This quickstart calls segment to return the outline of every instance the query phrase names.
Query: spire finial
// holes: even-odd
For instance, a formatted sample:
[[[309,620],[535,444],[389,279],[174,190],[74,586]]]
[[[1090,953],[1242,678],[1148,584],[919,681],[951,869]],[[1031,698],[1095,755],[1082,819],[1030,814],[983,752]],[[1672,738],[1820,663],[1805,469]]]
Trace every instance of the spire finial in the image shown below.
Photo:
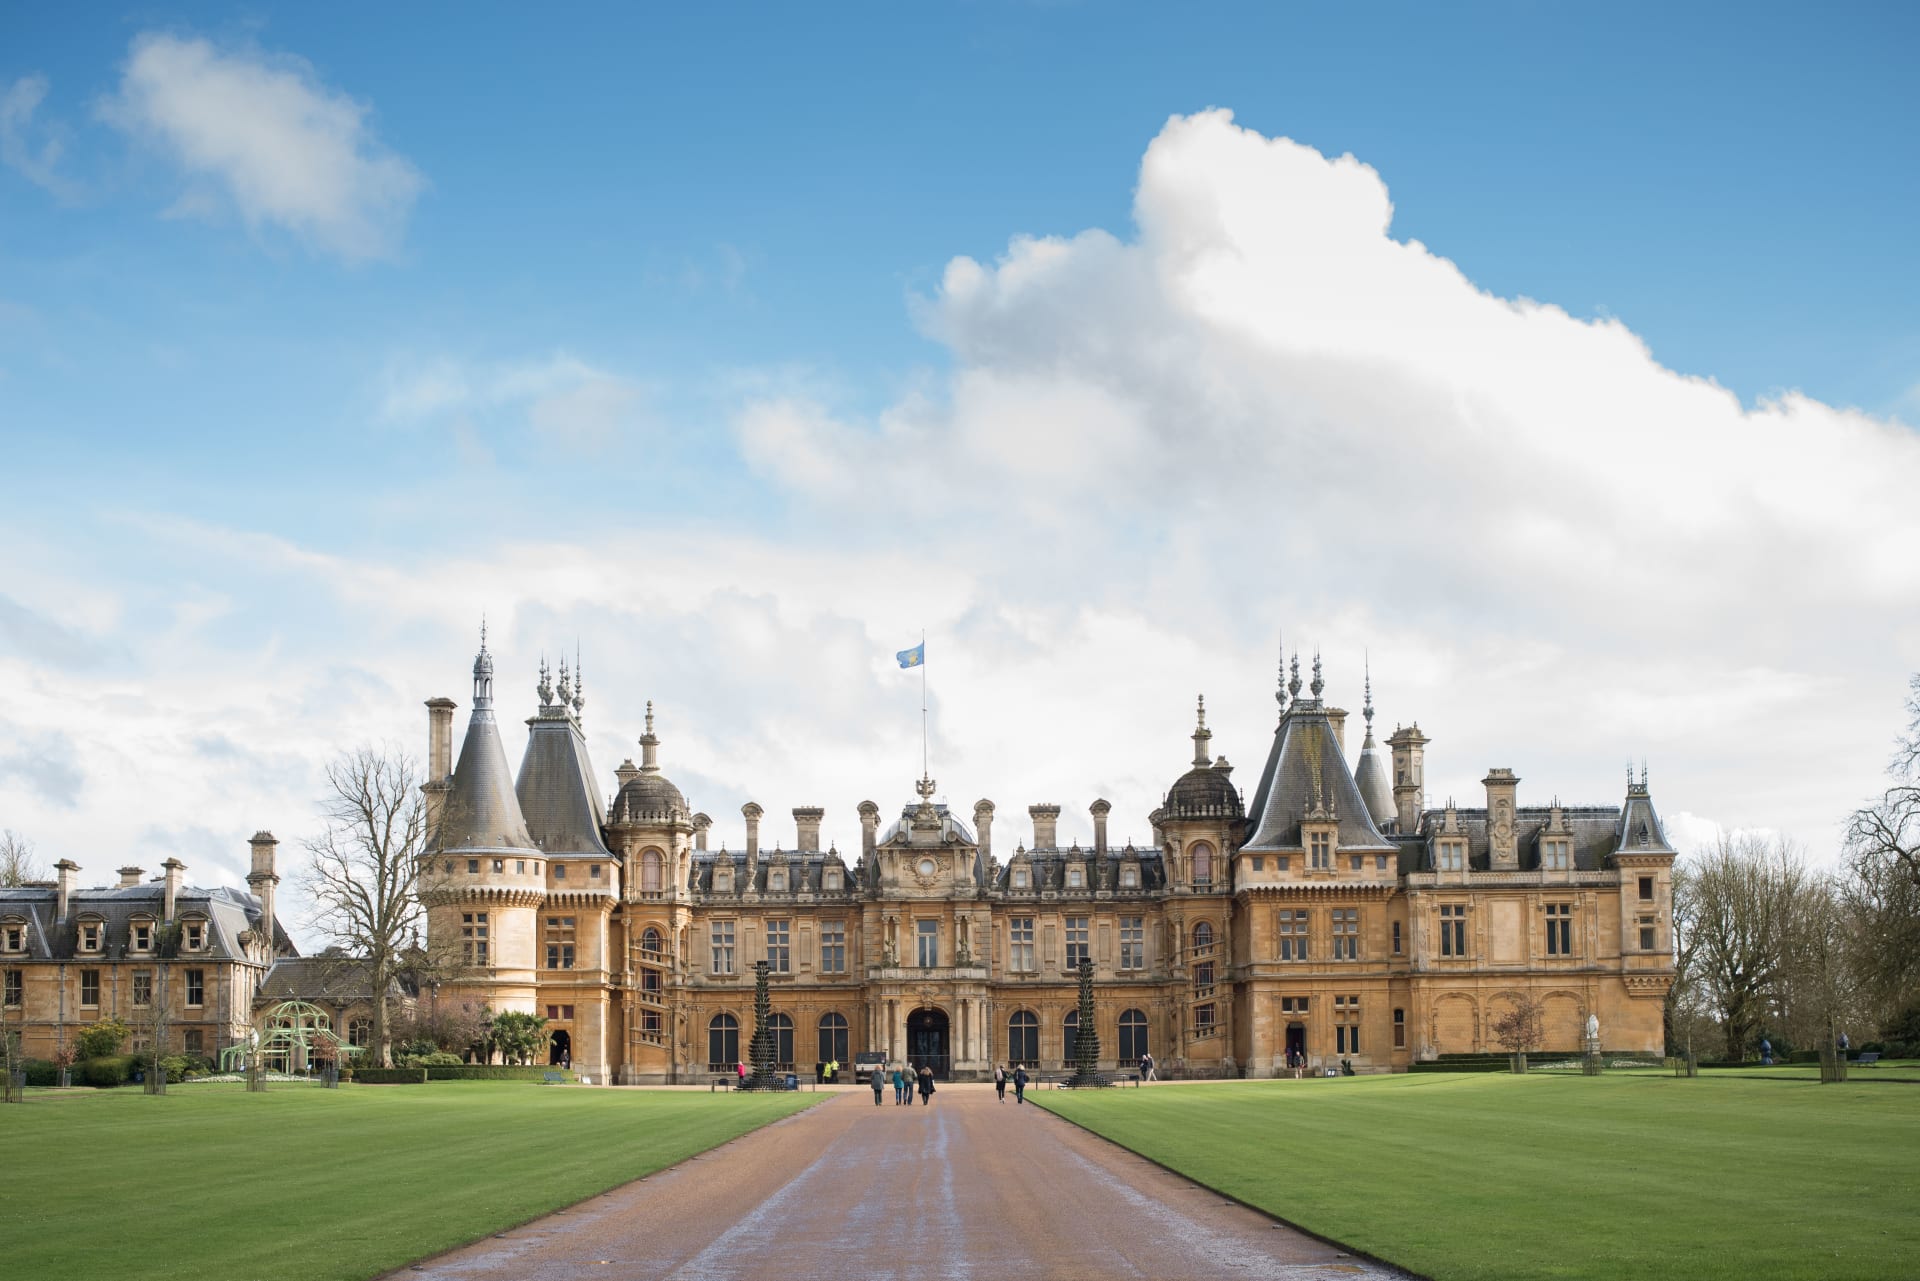
[[[491,689],[494,669],[493,660],[486,647],[486,623],[483,615],[481,626],[481,644],[473,666],[474,688],[474,710],[491,712],[492,704]]]
[[[550,667],[542,652],[539,667],[539,679],[536,690],[543,707],[551,706],[553,702],[553,691]]]
[[[1284,714],[1288,701],[1286,655],[1283,632],[1278,634],[1278,668],[1275,697],[1277,703]]]
[[[1206,768],[1211,762],[1208,746],[1211,736],[1211,731],[1207,729],[1205,721],[1204,695],[1200,695],[1197,704],[1197,725],[1192,737],[1195,749],[1193,763],[1196,768]]]
[[[1320,653],[1316,648],[1312,666],[1313,678],[1309,688],[1314,698],[1318,701],[1325,686],[1322,677],[1322,666]]]
[[[583,712],[585,702],[584,693],[584,681],[579,654],[579,645],[576,641],[576,656],[574,668],[574,688],[575,694],[572,703],[576,716]]]
[[[655,734],[654,710],[652,699],[646,703],[645,731],[639,742],[642,748],[642,773],[658,773],[657,750],[659,741]]]
[[[1364,691],[1363,716],[1370,734],[1374,711],[1371,699],[1370,672],[1370,653],[1363,650]]]
[[[1293,654],[1291,664],[1291,676],[1287,686],[1288,691],[1292,698],[1297,700],[1302,686],[1298,653],[1297,649]]]

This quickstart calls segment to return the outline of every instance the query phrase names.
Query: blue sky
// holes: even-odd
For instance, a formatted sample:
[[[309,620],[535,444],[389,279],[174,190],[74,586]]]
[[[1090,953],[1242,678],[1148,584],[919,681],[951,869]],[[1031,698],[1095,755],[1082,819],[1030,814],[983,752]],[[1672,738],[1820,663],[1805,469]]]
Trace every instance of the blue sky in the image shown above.
[[[160,721],[210,706],[192,682],[224,676],[317,700],[296,734],[264,712],[233,753],[287,758],[232,788],[305,824],[314,762],[357,734],[413,736],[418,699],[459,686],[471,617],[490,606],[521,650],[583,636],[610,669],[606,754],[629,751],[644,690],[672,678],[712,718],[845,736],[830,758],[875,790],[876,758],[780,687],[822,679],[795,658],[841,626],[883,658],[928,625],[976,656],[986,706],[1033,698],[1068,719],[1088,694],[1048,636],[1087,654],[1101,636],[1153,635],[1172,736],[1196,685],[1237,684],[1254,730],[1276,627],[1402,659],[1401,690],[1430,694],[1462,725],[1499,695],[1451,703],[1464,672],[1531,674],[1461,749],[1495,756],[1537,736],[1511,704],[1575,697],[1552,673],[1600,666],[1698,695],[1687,652],[1715,671],[1692,731],[1651,691],[1657,730],[1553,749],[1562,792],[1601,788],[1624,752],[1692,762],[1694,794],[1669,803],[1714,822],[1790,829],[1821,845],[1878,769],[1920,628],[1871,546],[1911,531],[1869,497],[1870,529],[1779,534],[1817,582],[1769,612],[1755,606],[1797,563],[1744,564],[1742,519],[1771,530],[1765,470],[1722,493],[1710,442],[1614,475],[1621,442],[1602,427],[1551,452],[1617,479],[1643,530],[1726,504],[1735,534],[1677,555],[1698,577],[1642,589],[1620,564],[1588,564],[1592,592],[1646,600],[1671,639],[1581,620],[1584,606],[1475,567],[1513,528],[1419,570],[1430,591],[1397,601],[1353,540],[1223,518],[1205,492],[1154,488],[1151,450],[1086,494],[1033,475],[1108,466],[1130,438],[1063,427],[1093,386],[1147,423],[1176,422],[1179,401],[1099,371],[1104,285],[1060,280],[1044,306],[1001,271],[1019,237],[1053,238],[1092,275],[1116,269],[1089,231],[1139,251],[1142,161],[1174,117],[1223,107],[1238,130],[1360,160],[1391,194],[1393,241],[1417,241],[1483,294],[1617,321],[1664,371],[1718,382],[1749,412],[1796,390],[1826,415],[1764,461],[1828,476],[1825,504],[1860,477],[1907,477],[1920,399],[1920,265],[1911,234],[1920,180],[1913,6],[1224,6],[972,5],[573,8],[165,6],[82,13],[14,8],[0,22],[0,422],[12,485],[0,532],[28,553],[0,578],[15,678],[41,694],[0,696],[0,722],[27,746],[0,760],[0,796],[49,849],[99,835],[88,791],[116,774],[87,745],[114,739],[116,715]],[[1309,375],[1258,390],[1323,408],[1215,441],[1220,466],[1287,477],[1322,476],[1335,523],[1394,496],[1367,451],[1397,449]],[[246,193],[272,113],[206,105],[196,66],[346,113],[342,192],[307,173],[278,205]],[[729,799],[833,782],[739,730],[697,748],[710,790]],[[1698,744],[1698,717],[1745,741],[1771,690],[1826,704],[1836,670],[1853,673],[1841,716],[1812,712],[1752,760]],[[968,470],[1000,438],[968,428],[968,390],[988,386],[997,422],[1028,421],[1044,467]],[[752,672],[688,660],[733,593],[754,627],[799,633],[743,654]],[[202,831],[209,849],[273,818],[190,812],[125,833]],[[1843,738],[1846,757],[1798,799],[1806,733]],[[976,501],[1006,544],[922,513],[945,498]],[[1130,760],[1059,773],[1063,789],[1139,771],[1143,812],[1156,768]],[[1629,550],[1611,527],[1571,517],[1544,541]],[[882,668],[839,689],[856,720],[893,697]],[[783,595],[799,573],[763,574],[792,553],[840,612]],[[1212,379],[1254,396],[1286,346]],[[1404,281],[1356,275],[1334,298],[1366,291],[1391,316]],[[955,260],[976,261],[996,282],[971,305],[953,289]],[[1857,574],[1822,572],[1827,536],[1865,558]],[[318,691],[366,687],[366,707],[331,715]],[[1277,171],[1252,208],[1320,179]],[[1118,642],[1092,666],[1138,672],[1142,652]],[[1232,188],[1234,173],[1176,167],[1199,191]],[[1854,407],[1877,444],[1833,446]],[[1014,632],[1031,669],[996,688]],[[1063,534],[1045,494],[1094,514]],[[1393,365],[1355,333],[1342,357]],[[1408,457],[1430,437],[1400,414]],[[191,147],[253,158],[193,164]],[[1434,435],[1470,455],[1484,435]],[[914,455],[932,474],[887,478]],[[664,582],[695,603],[659,608]],[[1463,790],[1490,761],[1459,761]],[[1214,584],[1191,566],[1233,562]]]

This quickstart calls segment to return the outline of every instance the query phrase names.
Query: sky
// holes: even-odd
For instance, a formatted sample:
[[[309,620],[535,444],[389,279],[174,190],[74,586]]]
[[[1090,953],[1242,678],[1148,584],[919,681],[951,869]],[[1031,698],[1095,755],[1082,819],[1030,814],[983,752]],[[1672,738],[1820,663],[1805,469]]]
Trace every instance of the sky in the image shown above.
[[[1682,844],[1731,828],[1780,831],[1830,860],[1847,813],[1877,789],[1920,655],[1919,87],[1906,64],[1920,34],[1913,6],[1208,6],[971,3],[921,6],[178,6],[0,11],[0,823],[97,879],[177,855],[199,882],[238,884],[254,829],[274,830],[291,876],[332,755],[367,742],[422,753],[427,697],[468,701],[480,618],[487,617],[510,758],[518,761],[540,656],[580,655],[590,746],[606,790],[656,702],[665,770],[736,844],[748,799],[790,843],[793,806],[824,805],[827,838],[857,846],[857,803],[905,806],[921,766],[921,681],[892,655],[926,635],[931,769],[949,803],[996,802],[996,844],[1031,838],[1028,804],[1061,803],[1063,839],[1088,839],[1097,796],[1132,839],[1187,762],[1196,695],[1249,790],[1272,733],[1277,649],[1322,655],[1330,699],[1358,713],[1369,671],[1381,730],[1420,721],[1433,803],[1482,804],[1488,767],[1516,769],[1523,802],[1617,803],[1633,761]]]

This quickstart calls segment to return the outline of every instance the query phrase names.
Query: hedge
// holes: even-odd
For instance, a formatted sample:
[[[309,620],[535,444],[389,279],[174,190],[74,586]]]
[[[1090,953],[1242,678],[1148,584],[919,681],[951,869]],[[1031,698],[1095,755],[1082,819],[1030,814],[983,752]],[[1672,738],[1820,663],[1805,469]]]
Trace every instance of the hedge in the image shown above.
[[[111,1088],[127,1084],[130,1079],[134,1064],[133,1055],[119,1055],[100,1057],[81,1061],[75,1068],[80,1084],[97,1088]]]
[[[352,1074],[352,1081],[368,1084],[413,1084],[426,1083],[426,1069],[420,1068],[355,1068]]]
[[[570,1083],[576,1079],[570,1070],[552,1067],[480,1065],[463,1064],[446,1066],[431,1066],[424,1069],[429,1079],[437,1081],[461,1080],[532,1081],[543,1081],[548,1073],[559,1073]]]
[[[54,1087],[58,1078],[58,1068],[52,1061],[40,1059],[22,1059],[20,1064],[25,1076],[25,1084],[29,1086],[44,1087]]]

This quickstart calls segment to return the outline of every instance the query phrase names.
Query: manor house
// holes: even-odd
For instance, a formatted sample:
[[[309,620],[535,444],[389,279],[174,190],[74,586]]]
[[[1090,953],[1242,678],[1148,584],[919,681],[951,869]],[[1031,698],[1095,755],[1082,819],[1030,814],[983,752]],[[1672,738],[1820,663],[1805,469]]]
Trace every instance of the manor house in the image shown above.
[[[1248,797],[1212,752],[1202,703],[1190,762],[1149,816],[1151,846],[1115,845],[1107,838],[1108,801],[1092,802],[1093,845],[1060,847],[1057,804],[1029,805],[1030,838],[995,845],[995,804],[981,799],[967,816],[936,803],[930,777],[892,818],[863,800],[860,850],[820,849],[821,807],[793,808],[793,836],[763,840],[760,805],[746,804],[743,849],[709,849],[710,822],[663,773],[650,703],[638,763],[623,762],[607,802],[580,729],[584,700],[563,667],[557,690],[543,663],[519,774],[512,774],[494,716],[494,662],[483,645],[474,665],[474,699],[457,765],[452,757],[454,702],[429,701],[429,847],[420,878],[432,945],[465,961],[461,976],[435,995],[546,1016],[553,1054],[597,1082],[686,1081],[731,1067],[751,1039],[755,962],[769,962],[777,1059],[802,1068],[872,1049],[966,1080],[1008,1061],[1059,1069],[1073,1059],[1079,963],[1093,962],[1101,1058],[1109,1068],[1151,1052],[1164,1070],[1273,1076],[1296,1054],[1315,1067],[1347,1060],[1359,1072],[1395,1071],[1440,1054],[1498,1049],[1493,1024],[1520,998],[1540,1003],[1546,1051],[1576,1051],[1591,1014],[1609,1051],[1660,1052],[1663,997],[1672,979],[1671,850],[1642,775],[1617,806],[1523,805],[1512,769],[1487,771],[1484,806],[1429,808],[1422,799],[1427,737],[1415,722],[1375,744],[1369,685],[1362,745],[1350,765],[1342,710],[1325,703],[1318,659],[1304,693],[1296,658],[1266,760]]]

